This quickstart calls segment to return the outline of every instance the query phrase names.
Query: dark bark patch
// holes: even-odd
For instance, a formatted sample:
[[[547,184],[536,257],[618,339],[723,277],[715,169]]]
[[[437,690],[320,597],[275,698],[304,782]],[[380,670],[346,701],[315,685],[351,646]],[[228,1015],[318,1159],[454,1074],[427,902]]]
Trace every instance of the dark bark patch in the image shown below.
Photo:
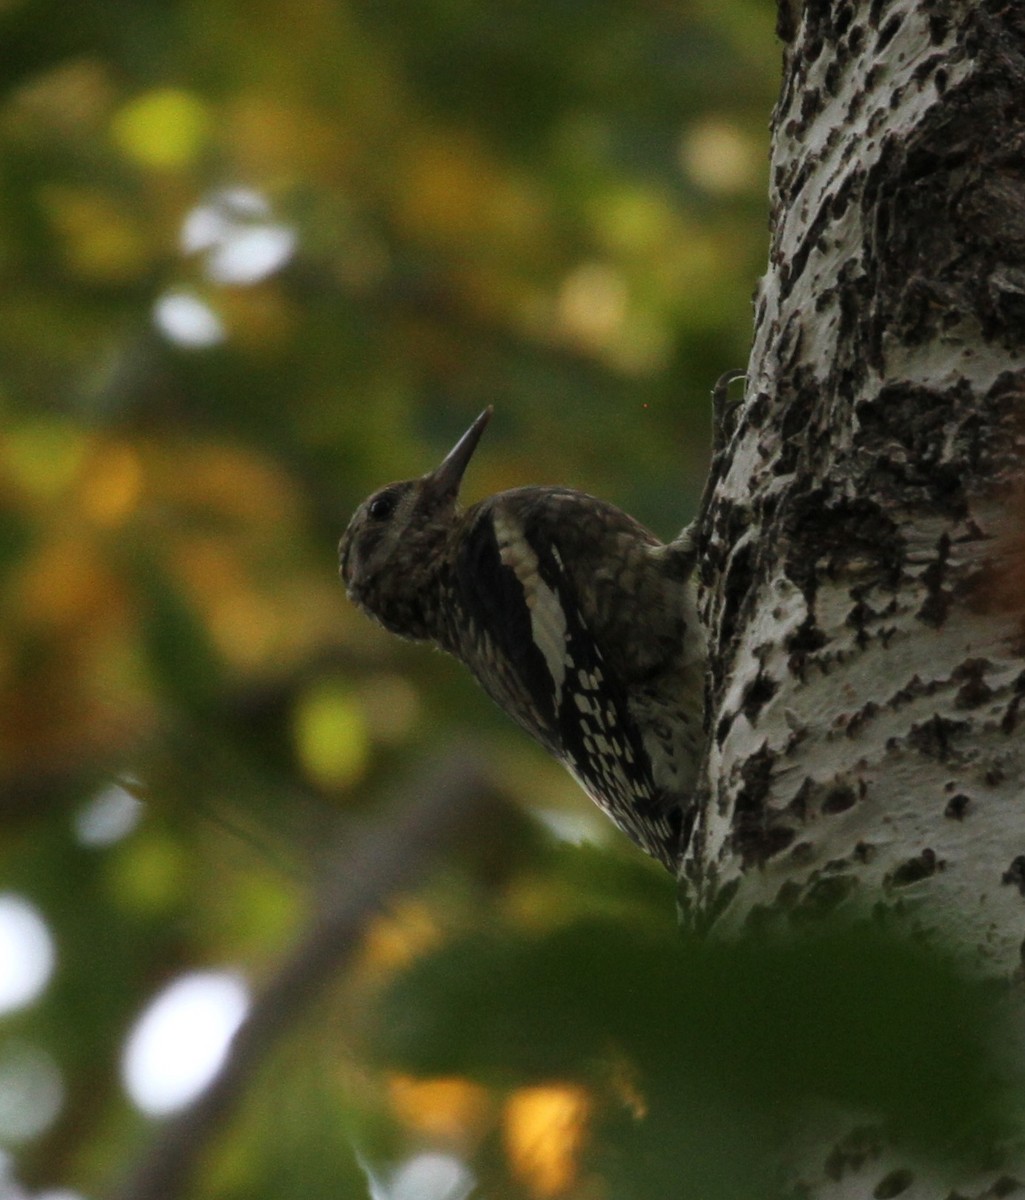
[[[989,1195],[995,1198],[1002,1198],[1010,1195],[1019,1190],[1024,1186],[1021,1181],[1014,1177],[1010,1176],[1003,1176],[996,1180],[989,1190]]]
[[[972,37],[978,40],[979,68],[955,86],[947,86],[943,104],[934,106],[909,144],[891,143],[890,152],[871,167],[865,197],[867,225],[882,207],[892,209],[892,235],[869,245],[865,268],[870,277],[874,313],[861,329],[872,343],[861,352],[874,363],[880,355],[883,338],[890,333],[906,343],[922,343],[967,320],[978,320],[984,339],[1006,347],[1021,346],[1023,297],[1017,288],[998,298],[991,294],[991,278],[1022,265],[1022,250],[1014,234],[1025,206],[1021,186],[1014,178],[1020,171],[1022,59],[1010,36],[1005,53],[996,53],[993,17],[980,16],[965,30],[963,50],[973,60]],[[935,80],[948,55],[938,53],[917,68],[913,84],[922,89]],[[929,34],[934,37],[946,32],[943,24],[933,24]]]
[[[878,52],[884,49],[898,32],[903,19],[898,15],[894,15],[879,28],[876,39],[876,51]]]
[[[774,407],[771,403],[769,395],[764,391],[759,391],[758,393],[748,398],[745,404],[745,415],[749,423],[758,429],[768,420],[774,416]]]
[[[883,386],[876,395],[856,405],[858,451],[865,466],[865,487],[884,501],[911,509],[936,510],[960,520],[967,512],[966,484],[976,471],[982,448],[982,434],[978,411],[980,402],[966,382],[942,393],[920,385],[902,383]],[[937,546],[940,566],[945,567],[948,547]]]
[[[773,906],[784,911],[792,911],[799,901],[802,889],[800,883],[792,879],[788,879],[779,887]]]
[[[842,74],[838,63],[834,60],[827,65],[823,78],[825,89],[831,97],[835,97],[839,90],[839,86]]]
[[[734,847],[740,850],[743,866],[760,865],[784,851],[794,841],[796,830],[778,825],[771,825],[758,831],[753,837],[749,829],[744,838],[739,838],[739,831],[734,834]]]
[[[850,716],[846,724],[845,732],[848,738],[855,738],[860,732],[880,711],[879,705],[873,701],[868,701],[862,708]]]
[[[840,186],[834,193],[829,201],[829,215],[834,222],[841,219],[854,198],[855,192],[855,178],[849,175],[842,182]]]
[[[905,1168],[901,1168],[890,1172],[877,1184],[872,1194],[875,1200],[891,1200],[905,1192],[913,1183],[915,1178],[913,1172]]]
[[[948,33],[950,24],[949,17],[945,14],[934,13],[929,16],[928,22],[929,30],[929,37],[932,44],[937,45],[945,41]]]
[[[716,892],[712,901],[707,910],[707,916],[702,918],[702,928],[710,928],[726,912],[736,895],[740,887],[740,878],[734,878],[721,886]]]
[[[863,780],[841,773],[824,782],[814,780],[806,777],[789,803],[783,811],[789,818],[800,823],[807,823],[821,815],[836,815],[847,811],[864,798],[867,792],[867,785]]]
[[[815,848],[813,844],[807,841],[802,841],[794,845],[790,851],[789,860],[797,866],[803,866],[808,864],[815,858]],[[780,898],[782,901],[783,891],[787,886],[800,887],[795,881],[789,881],[781,887]]]
[[[933,690],[932,685],[924,684],[920,677],[916,674],[901,688],[891,696],[886,705],[890,710],[896,711],[920,696]]]
[[[1002,874],[1001,881],[1002,885],[1009,885],[1017,887],[1021,895],[1025,898],[1025,855],[1018,855],[1012,861],[1008,869]]]
[[[823,874],[828,874],[835,875],[847,870],[851,865],[851,860],[848,858],[832,859],[825,863],[822,869]]]
[[[858,877],[851,874],[837,874],[815,878],[806,889],[796,913],[816,920],[826,916],[844,902],[858,886]]]
[[[779,684],[760,671],[755,679],[746,689],[742,703],[742,711],[752,725],[755,725],[761,710],[772,698],[778,690]]]
[[[864,108],[867,94],[866,90],[859,88],[854,94],[846,109],[844,119],[847,124],[853,124],[859,117]],[[863,40],[860,28],[853,30],[848,43],[856,54],[858,46]],[[845,160],[850,158],[852,151],[850,146],[844,155]]]
[[[824,1163],[825,1176],[835,1182],[839,1182],[848,1171],[860,1171],[867,1161],[878,1156],[882,1147],[881,1131],[877,1127],[865,1126],[856,1129],[834,1145]]]
[[[932,718],[919,724],[913,725],[907,737],[908,744],[925,756],[942,761],[946,760],[953,752],[953,740],[956,735],[970,729],[970,723],[966,721],[957,721],[935,714]],[[889,739],[888,746],[892,748],[899,744],[899,739]]]
[[[860,25],[854,25],[851,30],[847,41],[847,45],[852,55],[856,56],[860,54],[865,42],[865,29]],[[863,96],[870,89],[871,85],[867,82],[863,93],[859,94]]]
[[[1021,672],[1014,683],[1014,694],[1007,707],[1001,721],[1001,732],[1008,734],[1012,733],[1017,726],[1019,710],[1025,697],[1025,672]]]
[[[811,801],[816,784],[807,776],[783,812],[803,823],[807,821],[811,805]]]
[[[754,548],[749,545],[742,545],[730,558],[722,591],[723,597],[723,606],[720,620],[719,645],[724,648],[730,646],[734,638],[743,606],[750,598],[754,576]]]
[[[997,787],[1005,781],[1006,777],[1006,773],[1002,765],[999,761],[993,760],[987,766],[983,776],[984,781],[988,787]]]
[[[945,866],[943,860],[939,860],[932,849],[924,848],[921,853],[906,860],[885,877],[884,886],[899,888],[909,886],[930,877]]]
[[[964,661],[952,674],[952,680],[961,684],[955,699],[955,706],[960,709],[970,709],[978,707],[991,699],[994,691],[985,681],[984,676],[992,664],[986,658],[971,658]]]
[[[823,799],[821,807],[823,814],[836,814],[846,811],[855,805],[859,798],[854,788],[848,784],[840,784],[830,789]]]
[[[847,616],[846,623],[855,630],[855,643],[860,649],[864,649],[870,640],[867,630],[870,619],[873,614],[871,609],[863,600],[857,599]]]
[[[868,12],[868,23],[871,28],[878,29],[884,12],[891,0],[872,0]]]
[[[927,625],[938,628],[944,623],[952,602],[951,592],[943,587],[947,572],[947,565],[949,557],[950,537],[944,532],[938,541],[936,558],[926,568],[922,577],[927,589],[927,595],[916,615]]]
[[[793,383],[795,389],[784,406],[780,431],[781,443],[777,460],[773,468],[774,475],[780,476],[792,474],[796,470],[799,451],[805,446],[805,439],[816,408],[816,390],[810,381],[804,380],[799,373],[795,372]]]
[[[762,864],[788,847],[796,837],[794,829],[778,823],[783,814],[770,812],[767,803],[771,788],[772,771],[776,760],[776,754],[764,745],[746,761],[741,771],[741,786],[736,797],[733,819],[732,849],[739,855],[743,869]]]
[[[792,502],[788,508],[785,534],[793,547],[786,560],[786,574],[805,591],[823,572],[835,578],[854,568],[860,579],[870,573],[883,582],[895,585],[899,581],[905,554],[904,539],[898,526],[886,512],[882,504],[867,496],[849,497],[830,492],[823,488],[814,488]]]
[[[944,809],[944,815],[946,818],[960,821],[963,820],[971,803],[971,798],[962,792],[959,792],[949,799]]]
[[[798,628],[785,639],[784,646],[788,653],[788,667],[795,676],[803,678],[808,657],[824,647],[827,640],[824,633],[819,628],[813,614],[810,612]]]
[[[800,110],[800,118],[803,123],[808,124],[822,111],[824,104],[820,91],[816,89],[811,89],[802,96]]]
[[[923,87],[932,79],[935,83],[936,76],[940,73],[941,65],[949,59],[946,53],[940,53],[924,59],[913,72],[912,78],[919,87]]]

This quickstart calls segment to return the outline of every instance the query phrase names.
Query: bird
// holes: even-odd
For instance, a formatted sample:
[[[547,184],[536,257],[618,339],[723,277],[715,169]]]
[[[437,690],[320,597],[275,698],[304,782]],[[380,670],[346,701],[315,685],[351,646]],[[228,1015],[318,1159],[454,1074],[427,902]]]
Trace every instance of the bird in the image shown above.
[[[697,612],[693,524],[667,544],[618,506],[564,486],[525,486],[502,491],[463,509],[458,501],[463,478],[494,411],[486,407],[432,472],[378,489],[356,509],[339,543],[339,572],[351,602],[384,628],[405,639],[432,644],[464,663],[490,698],[574,776],[583,789],[633,842],[671,871],[676,871],[696,817],[693,794],[704,743],[705,635]]]

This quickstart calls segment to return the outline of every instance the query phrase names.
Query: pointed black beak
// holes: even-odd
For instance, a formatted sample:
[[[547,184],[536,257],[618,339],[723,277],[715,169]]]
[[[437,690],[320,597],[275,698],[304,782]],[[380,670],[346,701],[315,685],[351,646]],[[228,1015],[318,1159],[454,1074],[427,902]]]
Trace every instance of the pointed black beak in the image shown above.
[[[475,420],[451,450],[440,465],[424,479],[438,498],[447,497],[455,498],[458,494],[463,476],[487,425],[493,413],[493,407],[489,405]]]

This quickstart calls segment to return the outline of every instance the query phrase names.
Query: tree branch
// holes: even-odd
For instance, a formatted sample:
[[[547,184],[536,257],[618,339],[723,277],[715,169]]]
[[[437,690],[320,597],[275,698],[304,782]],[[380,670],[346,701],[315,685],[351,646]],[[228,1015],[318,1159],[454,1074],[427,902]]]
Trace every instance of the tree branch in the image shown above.
[[[172,1200],[185,1195],[202,1157],[237,1107],[251,1079],[276,1042],[355,954],[372,919],[396,893],[413,885],[455,841],[472,830],[493,826],[502,801],[475,755],[464,749],[451,751],[399,790],[383,816],[346,846],[329,871],[305,933],[258,998],[232,1040],[229,1055],[217,1076],[192,1106],[162,1125],[142,1158],[115,1194],[116,1200]]]

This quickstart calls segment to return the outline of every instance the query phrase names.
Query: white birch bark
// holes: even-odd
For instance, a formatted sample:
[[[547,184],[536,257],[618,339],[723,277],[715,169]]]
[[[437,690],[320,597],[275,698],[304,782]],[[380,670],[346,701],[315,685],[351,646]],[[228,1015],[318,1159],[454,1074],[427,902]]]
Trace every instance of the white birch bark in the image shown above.
[[[680,879],[686,913],[725,936],[751,920],[839,906],[886,907],[926,934],[939,932],[990,978],[1021,981],[1025,910],[1025,603],[1008,603],[1002,574],[1018,554],[1025,419],[1025,3],[1015,0],[810,0],[780,13],[785,52],[782,94],[774,116],[771,257],[758,297],[750,375],[701,537],[704,602],[712,639],[712,735],[702,812]],[[818,1199],[900,1195],[908,1200],[1005,1194],[1013,1176],[1025,1181],[1025,1163],[1003,1163],[976,1180],[947,1179],[939,1167],[909,1162],[883,1146],[845,1155],[843,1122],[795,1167],[796,1182]]]

